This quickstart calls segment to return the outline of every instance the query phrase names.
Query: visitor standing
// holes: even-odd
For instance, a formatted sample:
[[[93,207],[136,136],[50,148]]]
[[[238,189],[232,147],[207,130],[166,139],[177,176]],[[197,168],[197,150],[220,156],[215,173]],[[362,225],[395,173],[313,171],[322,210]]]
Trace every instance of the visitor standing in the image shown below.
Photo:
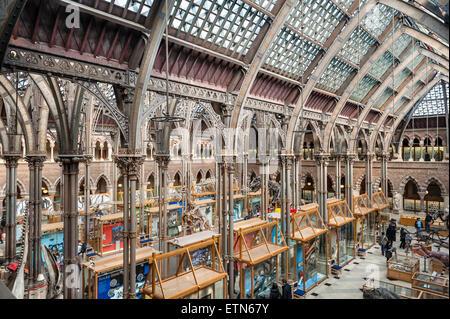
[[[432,216],[430,212],[428,212],[425,219],[425,230],[428,231],[430,230],[430,226],[433,220]]]
[[[277,284],[274,282],[272,285],[272,287],[270,293],[270,299],[281,299],[281,295]]]
[[[418,234],[423,228],[423,225],[421,220],[419,219],[421,218],[417,218],[415,223],[415,227],[417,231]]]
[[[292,289],[291,285],[289,285],[286,279],[283,279],[282,284],[283,282],[282,291],[282,295],[281,299],[292,299]]]
[[[400,248],[405,249],[406,247],[406,237],[407,233],[405,229],[402,227],[400,230]]]
[[[386,231],[386,235],[389,241],[392,243],[396,241],[396,227],[394,222],[392,220],[391,223],[389,225],[387,230]]]

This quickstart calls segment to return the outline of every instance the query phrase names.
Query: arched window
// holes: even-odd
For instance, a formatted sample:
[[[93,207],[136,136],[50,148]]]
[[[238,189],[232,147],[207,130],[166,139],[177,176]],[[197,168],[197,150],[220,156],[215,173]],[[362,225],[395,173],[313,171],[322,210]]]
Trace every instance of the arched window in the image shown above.
[[[402,142],[402,153],[403,159],[404,161],[408,161],[410,158],[410,148],[408,139],[404,138]]]
[[[435,141],[435,151],[434,153],[436,162],[437,161],[443,161],[444,155],[443,141],[442,140],[440,137],[437,137]]]
[[[424,141],[424,160],[427,161],[431,161],[432,148],[431,141],[427,136]]]
[[[102,194],[107,193],[107,183],[106,181],[102,176],[97,183],[96,188],[96,194]]]
[[[428,185],[424,199],[425,201],[425,206],[426,212],[434,212],[437,210],[444,210],[444,200],[441,194],[441,190],[439,186],[436,182],[432,182]]]
[[[196,182],[197,184],[201,182],[203,178],[201,171],[199,171],[196,178]]]
[[[328,198],[330,198],[335,197],[336,193],[333,187],[333,181],[332,179],[328,174],[327,179],[327,188]]]
[[[418,138],[414,138],[413,143],[413,160],[415,161],[419,161],[420,159],[421,154],[420,149],[420,142]]]
[[[176,174],[174,178],[174,186],[181,186],[181,177],[179,173],[176,173]]]
[[[211,179],[211,172],[209,169],[206,174],[206,179]]]
[[[304,199],[305,203],[309,203],[314,202],[314,190],[315,192],[314,182],[311,176],[308,175],[305,179],[305,184],[303,189],[302,190],[302,198]]]
[[[361,182],[360,187],[360,195],[363,194],[367,193],[366,192],[366,179],[365,176]]]
[[[419,211],[420,209],[420,197],[418,193],[417,185],[411,180],[409,180],[406,184],[404,189],[403,200],[403,206],[404,210],[413,211]]]

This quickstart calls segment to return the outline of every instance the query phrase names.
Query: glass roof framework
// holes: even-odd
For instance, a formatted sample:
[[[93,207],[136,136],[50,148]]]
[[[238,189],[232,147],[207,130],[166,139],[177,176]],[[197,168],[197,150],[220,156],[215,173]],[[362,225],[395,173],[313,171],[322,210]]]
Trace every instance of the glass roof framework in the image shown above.
[[[449,106],[448,102],[449,90],[449,84],[445,82],[445,87],[447,98],[447,106],[445,103],[443,87],[441,81],[432,88],[421,102],[417,107],[413,114],[414,117],[434,116],[439,115],[444,115],[448,113]]]
[[[355,64],[359,65],[361,60],[369,50],[371,46],[375,44],[376,42],[370,35],[361,28],[356,28],[353,32],[349,39],[338,54],[340,56],[346,59]]]
[[[150,11],[151,7],[153,3],[153,0],[131,0],[133,1],[129,1],[128,7],[127,9],[132,12],[140,14],[146,17],[147,17]],[[126,0],[104,0],[104,1],[109,3],[113,2],[113,4],[123,8],[127,7],[126,6],[128,1]]]
[[[327,41],[333,31],[339,23],[346,15],[330,0],[298,0],[292,10],[287,20],[287,23],[296,29],[306,37],[311,39],[322,45]]]
[[[232,55],[237,53],[239,58],[247,53],[256,37],[265,23],[271,18],[240,0],[176,0],[172,13],[169,19],[169,25],[173,28],[186,34],[218,46],[226,49],[228,54]]]
[[[374,79],[370,77],[366,76],[360,81],[359,87],[353,91],[352,96],[351,94],[350,99],[354,101],[361,102],[364,98],[369,92],[378,82]]]
[[[319,47],[302,38],[293,31],[285,27],[283,27],[280,31],[269,49],[269,53],[266,59],[266,69],[277,69],[273,71],[281,74],[294,79],[299,80],[320,50]]]
[[[339,60],[338,58],[334,57],[325,71],[322,75],[318,83],[318,87],[329,91],[335,93],[339,89],[349,76],[354,69],[354,68]]]

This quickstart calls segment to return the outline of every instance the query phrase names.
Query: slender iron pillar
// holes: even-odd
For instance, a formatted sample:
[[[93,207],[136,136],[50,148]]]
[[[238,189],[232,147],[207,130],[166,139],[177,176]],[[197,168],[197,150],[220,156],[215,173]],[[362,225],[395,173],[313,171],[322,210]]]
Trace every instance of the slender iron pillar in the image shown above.
[[[14,262],[16,255],[16,213],[17,191],[17,174],[18,160],[22,157],[17,154],[4,155],[6,170],[6,183],[7,181],[6,190],[6,238],[5,251],[6,262],[10,263]]]
[[[234,299],[234,285],[235,281],[234,266],[234,230],[233,232],[234,226],[234,203],[233,199],[234,191],[234,166],[232,162],[228,166],[228,171],[229,201],[228,209],[229,227],[229,231],[228,254],[229,260],[228,264],[229,274],[229,294],[230,298]]]
[[[80,156],[74,155],[59,155],[59,159],[62,163],[64,184],[63,189],[64,212],[63,210],[64,225],[64,299],[77,299],[79,284],[74,282],[75,278],[79,279],[73,274],[79,270],[79,261],[77,253],[78,243],[78,214],[77,199],[79,163],[85,159]]]
[[[366,156],[366,192],[370,200],[372,200],[372,196],[373,192],[372,187],[372,182],[373,164],[373,160],[375,155],[372,153],[367,153]]]
[[[353,211],[353,191],[352,187],[353,179],[353,162],[355,158],[355,154],[348,154],[346,155],[345,156],[345,164],[346,162],[345,171],[345,197],[348,205],[351,211]]]

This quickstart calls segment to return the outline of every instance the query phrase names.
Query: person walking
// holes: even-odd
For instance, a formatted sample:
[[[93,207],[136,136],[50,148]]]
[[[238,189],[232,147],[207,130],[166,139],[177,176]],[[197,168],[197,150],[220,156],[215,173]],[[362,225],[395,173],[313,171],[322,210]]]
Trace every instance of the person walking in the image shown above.
[[[407,233],[405,229],[402,227],[400,230],[400,247],[401,249],[405,249],[406,247],[406,237]]]
[[[292,289],[291,285],[289,285],[286,279],[283,279],[282,282],[283,283],[282,288],[282,295],[281,299],[292,299]]]
[[[270,293],[270,299],[281,299],[281,296],[277,283],[274,282],[272,285],[272,287]]]
[[[428,231],[430,230],[430,225],[432,224],[433,218],[431,213],[429,212],[428,212],[425,219],[425,230]]]
[[[418,234],[423,228],[423,224],[421,220],[419,219],[421,218],[417,218],[415,223],[415,227]]]
[[[392,220],[391,223],[389,225],[387,230],[386,231],[386,235],[388,239],[391,243],[394,243],[396,240],[396,227],[394,222]]]
[[[386,246],[385,256],[386,258],[386,262],[390,260],[389,259],[392,257],[393,251],[393,247],[392,242],[388,241],[387,245]]]

